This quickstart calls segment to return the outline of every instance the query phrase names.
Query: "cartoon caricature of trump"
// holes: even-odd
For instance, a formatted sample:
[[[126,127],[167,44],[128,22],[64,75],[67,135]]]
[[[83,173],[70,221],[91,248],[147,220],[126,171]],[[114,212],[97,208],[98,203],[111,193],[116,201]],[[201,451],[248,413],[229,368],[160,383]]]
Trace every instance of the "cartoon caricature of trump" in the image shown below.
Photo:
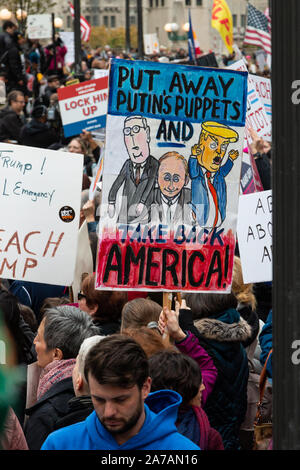
[[[221,225],[226,216],[227,195],[227,191],[225,178],[232,169],[234,160],[239,156],[238,150],[231,150],[224,165],[222,165],[229,143],[237,142],[239,138],[238,133],[233,129],[223,124],[212,121],[207,121],[202,123],[202,128],[199,138],[199,142],[192,147],[192,154],[189,159],[189,175],[191,179],[191,203],[194,219],[200,226],[212,229]]]

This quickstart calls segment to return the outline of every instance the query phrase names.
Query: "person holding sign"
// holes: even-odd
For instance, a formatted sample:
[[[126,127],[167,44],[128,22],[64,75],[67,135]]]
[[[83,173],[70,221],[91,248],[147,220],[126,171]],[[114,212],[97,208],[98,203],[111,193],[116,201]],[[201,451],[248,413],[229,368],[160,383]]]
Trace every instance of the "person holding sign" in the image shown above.
[[[141,116],[130,116],[125,119],[123,131],[124,135],[124,141],[129,157],[125,162],[118,176],[111,187],[108,197],[109,204],[108,213],[111,218],[114,217],[117,193],[124,182],[122,203],[118,218],[118,223],[130,223],[134,221],[143,221],[147,222],[148,216],[148,210],[153,200],[153,191],[159,163],[150,153],[150,129],[145,118]]]
[[[189,174],[192,181],[191,190],[192,199],[191,202],[193,212],[193,216],[200,226],[213,229],[221,225],[226,216],[226,207],[227,203],[226,184],[225,178],[231,170],[233,166],[233,161],[239,156],[239,152],[235,150],[230,151],[226,163],[222,165],[229,143],[237,142],[239,138],[238,133],[233,129],[217,122],[209,121],[203,123],[199,139],[199,143],[192,146],[192,154],[189,160]]]

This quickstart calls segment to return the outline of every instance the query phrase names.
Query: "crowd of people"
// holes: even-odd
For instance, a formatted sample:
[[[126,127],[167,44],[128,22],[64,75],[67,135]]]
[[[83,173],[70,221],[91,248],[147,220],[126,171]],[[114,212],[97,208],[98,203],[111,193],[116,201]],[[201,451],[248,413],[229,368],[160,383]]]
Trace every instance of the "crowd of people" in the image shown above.
[[[253,448],[255,414],[259,390],[259,377],[272,346],[272,283],[244,284],[238,250],[234,262],[232,290],[231,294],[186,293],[169,308],[163,305],[163,295],[151,292],[100,291],[95,289],[98,210],[100,200],[89,200],[88,190],[104,144],[84,129],[80,135],[65,139],[59,110],[57,90],[74,77],[74,70],[65,63],[66,47],[58,36],[54,43],[43,47],[38,40],[31,41],[25,38],[11,21],[5,21],[0,39],[1,58],[0,85],[0,107],[0,142],[5,142],[84,154],[80,224],[86,219],[93,255],[93,271],[83,276],[78,301],[74,304],[69,286],[57,286],[18,280],[0,279],[0,308],[5,329],[14,351],[14,364],[26,371],[17,388],[17,398],[8,409],[0,435],[1,448],[9,450],[234,450],[249,450]],[[134,60],[135,54],[116,53],[108,46],[95,49],[82,48],[82,80],[91,80],[94,69],[107,69],[111,56]],[[265,190],[271,188],[271,147],[254,133],[251,148]],[[163,49],[147,59],[164,62],[185,61],[189,58],[185,50],[170,51]],[[267,418],[271,419],[272,364],[270,355],[267,369],[268,385],[265,395]],[[255,62],[253,56],[249,60],[249,66]]]

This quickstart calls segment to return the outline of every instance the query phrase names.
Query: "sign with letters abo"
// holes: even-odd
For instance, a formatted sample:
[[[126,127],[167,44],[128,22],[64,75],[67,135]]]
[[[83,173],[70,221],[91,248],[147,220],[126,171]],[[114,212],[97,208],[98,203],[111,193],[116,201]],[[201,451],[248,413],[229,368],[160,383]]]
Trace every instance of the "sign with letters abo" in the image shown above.
[[[131,61],[112,59],[110,67],[108,108],[103,176],[101,213],[99,227],[99,244],[97,264],[96,287],[100,289],[159,291],[193,291],[230,292],[231,284],[243,143],[247,93],[247,74],[243,72],[153,62]]]
[[[91,131],[101,128],[105,128],[106,121],[108,90],[108,75],[101,78],[88,81],[57,89],[58,94],[60,111],[62,120],[65,138],[79,134],[84,130]]]
[[[82,184],[83,159],[82,155],[31,147],[0,143],[0,166],[1,170],[0,193],[0,210],[1,214],[0,231],[0,277],[4,278],[59,285],[71,285],[73,281],[76,257],[79,222],[81,188]]]
[[[240,196],[237,229],[237,233],[244,283],[263,282],[272,281],[272,191],[268,190],[247,195]]]

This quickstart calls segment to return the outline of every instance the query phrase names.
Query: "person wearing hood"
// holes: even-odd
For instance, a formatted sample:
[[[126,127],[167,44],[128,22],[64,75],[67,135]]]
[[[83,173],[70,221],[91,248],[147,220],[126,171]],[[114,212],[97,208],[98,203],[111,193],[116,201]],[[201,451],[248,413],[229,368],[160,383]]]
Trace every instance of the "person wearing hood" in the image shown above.
[[[249,371],[247,355],[243,343],[252,335],[252,330],[249,324],[240,315],[236,309],[238,303],[234,294],[192,293],[183,295],[188,309],[179,309],[179,324],[182,330],[191,332],[197,337],[200,344],[207,352],[212,359],[217,369],[218,374],[214,387],[203,408],[207,415],[211,426],[221,434],[225,450],[241,450],[239,436],[240,428],[245,418],[247,407],[247,390]]]
[[[31,114],[32,119],[22,127],[20,135],[20,143],[23,145],[36,147],[41,148],[47,148],[51,145],[58,142],[59,138],[51,127],[49,123],[47,122],[48,114],[47,108],[43,105],[39,105],[34,107]]]
[[[93,404],[95,410],[84,421],[58,430],[50,434],[42,446],[41,450],[165,450],[201,450],[198,446],[184,436],[178,433],[175,423],[179,406],[182,401],[181,397],[177,392],[170,390],[162,390],[150,394],[151,382],[149,375],[149,366],[146,354],[139,344],[133,339],[127,336],[116,334],[104,338],[93,347],[89,352],[85,362],[84,374],[89,386]]]

